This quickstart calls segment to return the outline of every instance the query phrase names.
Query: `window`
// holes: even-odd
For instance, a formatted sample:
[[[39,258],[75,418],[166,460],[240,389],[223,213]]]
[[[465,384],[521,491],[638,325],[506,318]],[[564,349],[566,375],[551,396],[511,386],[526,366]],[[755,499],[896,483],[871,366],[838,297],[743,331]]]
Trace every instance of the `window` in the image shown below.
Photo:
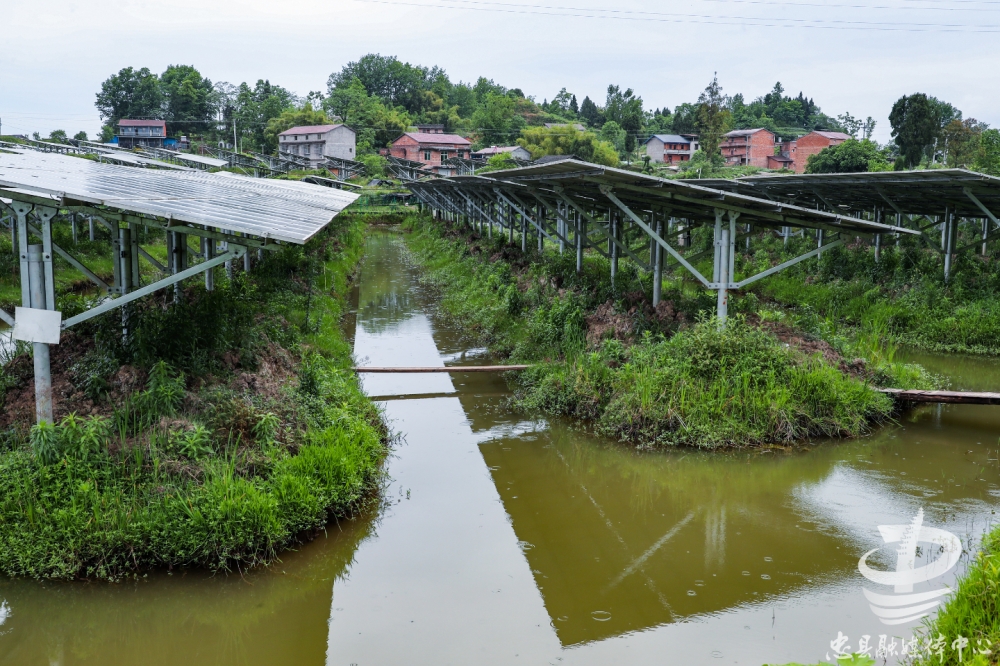
[[[441,161],[443,162],[448,159],[448,152],[443,150],[441,152]]]
[[[310,155],[310,145],[307,144],[303,146],[303,154],[306,155]]]
[[[431,151],[429,150],[425,150],[424,153],[424,160],[426,161],[430,161],[431,159]]]

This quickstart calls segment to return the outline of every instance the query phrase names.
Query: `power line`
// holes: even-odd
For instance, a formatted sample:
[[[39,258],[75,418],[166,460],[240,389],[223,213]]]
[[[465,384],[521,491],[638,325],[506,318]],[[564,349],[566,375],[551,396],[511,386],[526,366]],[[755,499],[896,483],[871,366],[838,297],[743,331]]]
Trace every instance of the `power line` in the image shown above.
[[[706,24],[715,25],[747,25],[755,27],[808,28],[850,30],[865,30],[895,32],[950,32],[993,33],[1000,32],[1000,25],[993,24],[983,25],[885,22],[815,19],[782,19],[747,16],[719,16],[695,14],[680,14],[615,10],[597,10],[584,8],[503,3],[489,3],[478,0],[446,0],[452,3],[468,3],[464,6],[410,2],[400,0],[355,0],[364,3],[420,7],[420,8],[494,12],[500,13],[547,16],[653,22]],[[598,12],[594,13],[578,13],[574,12]]]

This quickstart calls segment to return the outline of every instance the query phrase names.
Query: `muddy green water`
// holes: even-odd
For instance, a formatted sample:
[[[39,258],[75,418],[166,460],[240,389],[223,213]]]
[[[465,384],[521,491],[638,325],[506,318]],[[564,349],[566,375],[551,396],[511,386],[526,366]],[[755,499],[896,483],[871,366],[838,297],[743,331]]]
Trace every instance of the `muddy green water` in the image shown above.
[[[967,549],[959,565],[937,579],[915,586],[915,593],[952,585],[1000,502],[998,447],[1000,408],[967,406],[924,408],[862,440],[814,442],[802,450],[764,453],[634,452],[564,422],[528,418],[503,408],[507,388],[497,376],[461,375],[367,375],[365,390],[383,400],[386,416],[403,438],[388,463],[391,480],[382,510],[338,527],[267,569],[229,576],[157,573],[139,582],[118,585],[0,580],[0,664],[702,664],[816,661],[832,656],[830,642],[843,632],[854,650],[862,636],[909,638],[918,620],[886,626],[870,608],[861,588],[892,595],[894,589],[869,582],[858,571],[858,559],[871,549],[875,567],[893,571],[896,553],[880,538],[879,525],[908,524],[922,508],[925,524],[955,533]],[[371,237],[357,292],[357,312],[351,321],[358,360],[374,365],[433,365],[483,362],[458,334],[435,318],[435,299],[420,286],[398,236],[377,233]],[[990,360],[913,354],[914,359],[951,378],[956,388],[1000,389],[1000,363]],[[917,557],[919,567],[940,555],[925,544]]]

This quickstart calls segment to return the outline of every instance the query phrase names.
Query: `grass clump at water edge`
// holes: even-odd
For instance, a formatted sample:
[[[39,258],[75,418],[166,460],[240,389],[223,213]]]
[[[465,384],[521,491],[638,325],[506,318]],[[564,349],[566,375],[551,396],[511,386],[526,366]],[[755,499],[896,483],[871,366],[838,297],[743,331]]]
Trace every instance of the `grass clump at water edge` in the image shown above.
[[[732,317],[724,330],[710,316],[715,304],[700,292],[690,292],[682,282],[667,283],[660,307],[654,310],[647,302],[645,277],[622,267],[615,285],[610,282],[605,259],[587,254],[582,273],[577,275],[573,256],[550,250],[526,258],[499,235],[487,240],[466,228],[416,216],[406,221],[407,243],[427,272],[427,280],[442,290],[442,309],[478,342],[514,362],[536,363],[534,368],[516,377],[516,402],[520,407],[591,420],[602,433],[639,446],[689,445],[709,448],[784,443],[812,436],[857,436],[889,418],[895,409],[891,399],[870,388],[874,385],[931,389],[934,380],[919,367],[896,362],[891,350],[877,344],[878,325],[864,327],[855,341],[838,338],[832,344],[752,313]]]
[[[132,312],[130,344],[120,344],[120,316],[100,318],[53,350],[54,384],[63,390],[56,402],[57,423],[27,428],[26,422],[10,419],[32,387],[21,371],[31,360],[17,357],[4,367],[6,412],[0,451],[0,573],[51,579],[85,577],[117,579],[157,567],[196,566],[226,570],[269,562],[284,548],[311,537],[332,519],[354,513],[377,485],[388,436],[377,409],[360,390],[339,325],[346,285],[363,246],[364,222],[347,217],[305,248],[286,247],[231,283],[219,274],[218,292],[239,288],[242,299],[222,299],[196,285],[185,290],[184,303],[172,306],[152,299]],[[220,326],[183,326],[186,319],[205,308],[219,308]]]

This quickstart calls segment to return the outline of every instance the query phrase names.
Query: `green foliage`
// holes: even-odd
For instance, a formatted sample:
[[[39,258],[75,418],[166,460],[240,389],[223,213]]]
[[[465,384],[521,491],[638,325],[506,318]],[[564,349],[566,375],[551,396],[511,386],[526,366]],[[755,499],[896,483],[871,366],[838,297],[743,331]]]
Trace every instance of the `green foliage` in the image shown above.
[[[163,96],[158,77],[146,67],[136,70],[131,67],[126,67],[110,77],[102,83],[100,92],[96,95],[96,106],[101,116],[114,131],[119,120],[125,118],[133,118],[140,119],[161,117]]]
[[[387,173],[388,162],[386,158],[377,154],[359,155],[358,161],[364,164],[367,176],[375,178],[382,178],[386,177]]]
[[[979,143],[979,149],[974,166],[975,170],[988,174],[996,176],[1000,176],[1000,130],[993,129],[989,129],[982,132]]]
[[[957,589],[944,606],[930,619],[925,621],[924,634],[930,637],[942,635],[948,637],[945,658],[925,654],[913,662],[915,666],[975,664],[985,666],[991,663],[985,655],[975,653],[987,648],[995,656],[1000,645],[1000,528],[994,528],[984,539],[979,553],[959,581]],[[950,647],[952,639],[959,636],[968,638],[969,642],[960,661],[958,651]]]
[[[585,161],[612,166],[618,166],[618,153],[613,145],[600,139],[592,132],[586,131],[582,132],[570,126],[548,128],[542,127],[533,127],[525,129],[517,143],[529,151],[534,159],[547,155],[574,155]]]
[[[186,134],[194,132],[205,132],[208,128],[208,123],[212,121],[215,109],[213,95],[213,85],[211,81],[203,77],[197,69],[189,65],[169,65],[160,77],[160,85],[164,100],[163,118],[168,122],[168,131],[172,134]]]
[[[324,107],[328,112],[341,118],[343,122],[355,129],[358,154],[370,153],[387,145],[405,131],[410,124],[410,120],[406,112],[386,107],[377,96],[370,95],[360,79],[354,78],[348,84],[332,88],[329,96],[324,103]]]
[[[276,367],[301,355],[301,373],[311,379],[308,393],[281,384],[267,396],[226,386],[227,369],[212,362],[198,362],[218,373],[210,384],[197,383],[188,391],[184,374],[156,355],[154,344],[165,344],[171,336],[184,338],[166,352],[190,365],[199,340],[206,341],[217,355],[235,358],[239,349],[227,348],[221,340],[240,340],[230,332],[217,339],[207,330],[187,331],[161,319],[150,325],[141,320],[155,316],[141,307],[129,316],[135,331],[147,330],[141,349],[116,348],[118,352],[149,360],[149,379],[143,391],[128,395],[116,405],[113,417],[68,415],[59,424],[40,424],[23,439],[7,435],[0,461],[0,570],[4,575],[61,578],[89,577],[118,579],[161,566],[203,566],[212,569],[244,568],[273,559],[282,549],[324,526],[331,518],[351,513],[375,487],[387,437],[377,409],[360,390],[338,322],[344,306],[331,293],[345,294],[348,276],[359,256],[364,236],[362,220],[348,216],[305,248],[291,248],[269,257],[252,272],[253,288],[242,292],[249,309],[262,309],[280,320],[300,318],[306,287],[297,275],[316,275],[323,288],[312,297],[313,321],[324,322],[319,333],[304,338],[308,346],[299,346],[297,335],[285,340],[289,349],[271,348]],[[184,301],[199,312],[211,292],[189,289]],[[79,376],[101,373],[103,360],[79,361]],[[93,358],[109,353],[107,344],[99,344]],[[264,330],[249,322],[259,338]]]
[[[734,318],[722,329],[715,320],[706,320],[667,339],[649,337],[626,348],[615,342],[605,343],[599,350],[572,359],[564,365],[539,366],[524,375],[519,401],[524,407],[596,419],[599,432],[643,447],[686,445],[710,448],[793,442],[811,436],[857,436],[892,413],[892,400],[816,358],[803,357],[767,333]]]
[[[606,103],[604,110],[604,115],[606,122],[614,122],[625,132],[624,147],[624,153],[631,153],[636,148],[636,138],[642,127],[644,121],[643,102],[641,98],[636,96],[631,88],[627,89],[623,92],[617,85],[608,85]]]
[[[625,155],[627,150],[627,133],[617,122],[609,120],[602,126],[598,136],[601,140],[612,145],[621,157]]]
[[[697,122],[701,149],[713,163],[721,162],[721,155],[719,148],[725,133],[730,129],[732,122],[732,114],[725,106],[725,100],[716,76],[701,94],[698,99]]]
[[[314,110],[311,104],[307,102],[301,109],[293,108],[282,111],[280,115],[267,121],[265,135],[268,145],[278,146],[278,135],[292,127],[301,126],[323,125],[330,122],[324,111]]]
[[[911,167],[919,164],[926,147],[932,144],[940,128],[941,120],[935,107],[924,93],[919,93],[909,96],[903,96],[895,102],[888,118],[892,127],[892,135],[900,149],[900,153],[907,166]]]
[[[534,367],[518,376],[517,404],[523,408],[593,420],[599,432],[641,446],[749,446],[823,435],[858,435],[889,416],[894,408],[890,399],[826,361],[789,347],[771,335],[734,317],[723,331],[710,319],[675,333],[643,320],[629,304],[649,290],[648,279],[624,269],[611,285],[605,259],[588,255],[582,275],[575,274],[575,257],[551,252],[532,257],[531,265],[513,264],[519,251],[510,252],[498,233],[492,241],[474,236],[460,237],[457,229],[442,228],[422,217],[407,220],[408,241],[432,282],[443,290],[442,309],[458,322],[472,339],[515,362],[536,362]],[[892,349],[877,345],[885,323],[874,322],[848,351],[866,355],[871,376],[898,386],[929,388],[929,378],[917,368],[895,362]],[[588,340],[588,317],[598,309],[628,325],[627,340]],[[709,308],[709,303],[690,299],[680,286],[665,288],[664,299],[690,313]]]
[[[516,114],[517,105],[515,100],[507,95],[492,91],[487,93],[481,104],[471,118],[471,124],[478,137],[477,145],[483,146],[500,145],[504,146],[512,144],[525,126],[525,120]]]
[[[219,103],[227,130],[222,136],[227,139],[233,136],[234,124],[240,150],[255,150],[271,153],[277,149],[276,140],[267,136],[267,125],[270,120],[280,116],[283,111],[295,105],[295,98],[291,91],[262,79],[252,87],[245,82],[234,88],[228,86],[221,93]]]
[[[815,155],[810,155],[807,162],[806,173],[839,173],[885,171],[889,170],[893,167],[886,159],[883,153],[874,142],[866,139],[859,141],[853,138],[836,145],[825,148],[819,153]]]

